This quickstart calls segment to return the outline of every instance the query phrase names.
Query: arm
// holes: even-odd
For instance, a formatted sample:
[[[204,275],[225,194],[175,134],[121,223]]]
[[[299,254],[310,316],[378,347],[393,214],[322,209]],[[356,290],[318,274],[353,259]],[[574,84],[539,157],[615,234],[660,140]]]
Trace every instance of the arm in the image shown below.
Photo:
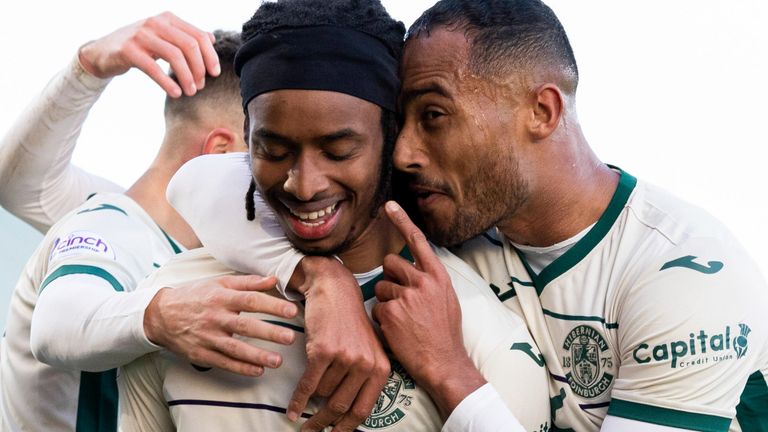
[[[0,143],[0,204],[9,211],[43,233],[65,214],[83,202],[91,193],[106,191],[122,191],[119,186],[101,178],[87,173],[70,164],[76,141],[89,111],[108,83],[109,79],[99,79],[86,72],[75,58],[70,65],[53,78],[43,91],[22,113]]]
[[[278,287],[287,298],[306,298],[307,367],[289,405],[289,418],[296,418],[313,394],[328,397],[329,402],[305,426],[320,428],[342,418],[336,426],[354,428],[368,416],[389,373],[389,362],[364,310],[359,287],[349,271],[333,258],[305,257],[288,242],[272,212],[257,194],[255,221],[246,220],[245,197],[251,181],[250,160],[247,154],[225,154],[198,157],[184,165],[172,179],[167,192],[168,200],[185,219],[211,254],[227,266],[244,273],[277,275]]]
[[[605,430],[618,430],[611,427],[632,421],[676,428],[696,430],[705,423],[713,430],[727,430],[732,421],[747,425],[757,424],[768,415],[768,388],[764,379],[768,364],[768,330],[765,319],[765,306],[768,302],[768,289],[759,271],[740,246],[728,239],[690,238],[646,264],[644,269],[620,291],[614,303],[622,306],[615,312],[619,327],[619,376],[612,390],[608,416],[618,418],[606,423]]]
[[[69,211],[81,203],[93,192],[122,191],[121,187],[72,166],[70,162],[83,123],[89,111],[111,79],[135,67],[145,72],[173,97],[182,95],[181,85],[187,95],[195,94],[198,86],[203,86],[206,69],[213,75],[219,74],[218,60],[212,45],[212,35],[198,30],[168,12],[130,25],[81,47],[77,60],[53,79],[40,96],[30,105],[3,139],[0,149],[0,204],[14,214],[43,232]],[[159,58],[168,61],[179,78],[179,85],[174,82],[154,60]]]

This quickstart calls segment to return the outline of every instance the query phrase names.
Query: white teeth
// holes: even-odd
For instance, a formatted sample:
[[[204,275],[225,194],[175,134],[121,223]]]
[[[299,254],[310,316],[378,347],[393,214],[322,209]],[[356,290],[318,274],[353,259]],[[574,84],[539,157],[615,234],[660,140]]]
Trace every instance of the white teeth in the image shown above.
[[[336,207],[336,202],[334,204],[318,211],[310,212],[309,213],[299,212],[289,208],[290,213],[297,217],[302,221],[310,220],[314,220],[318,218],[323,216],[332,214]],[[311,226],[316,226],[325,222],[321,221],[313,224],[311,223],[305,223]]]

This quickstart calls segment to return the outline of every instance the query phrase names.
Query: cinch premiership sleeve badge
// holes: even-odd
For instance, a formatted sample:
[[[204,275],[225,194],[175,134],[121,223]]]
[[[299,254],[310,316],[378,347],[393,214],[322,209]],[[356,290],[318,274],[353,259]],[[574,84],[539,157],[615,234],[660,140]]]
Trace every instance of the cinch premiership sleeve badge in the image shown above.
[[[75,255],[87,254],[88,255],[96,255],[116,261],[116,255],[114,250],[110,244],[100,235],[89,231],[76,231],[64,236],[56,239],[51,250],[49,258],[49,263]]]

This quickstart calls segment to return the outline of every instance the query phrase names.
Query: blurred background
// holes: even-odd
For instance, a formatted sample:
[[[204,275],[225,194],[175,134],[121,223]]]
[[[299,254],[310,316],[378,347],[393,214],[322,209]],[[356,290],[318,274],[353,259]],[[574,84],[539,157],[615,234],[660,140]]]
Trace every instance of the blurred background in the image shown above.
[[[600,158],[704,208],[726,223],[751,253],[766,276],[768,272],[768,252],[763,246],[768,238],[768,207],[764,202],[765,134],[768,94],[768,2],[760,0],[681,0],[671,1],[549,0],[549,4],[564,24],[575,52],[581,77],[577,98],[579,117],[586,136]],[[118,2],[75,0],[64,2],[29,0],[0,5],[1,79],[0,134],[5,134],[18,114],[57,71],[67,65],[82,44],[135,21],[168,10],[200,28],[238,30],[261,2],[219,1],[207,6],[200,2],[153,0]],[[162,112],[164,92],[138,70],[114,79],[92,111],[83,131],[74,159],[76,165],[128,187],[151,162],[163,133]],[[0,209],[0,324],[4,324],[9,299],[20,270],[43,236]],[[432,4],[434,0],[382,1],[392,15],[408,25]]]

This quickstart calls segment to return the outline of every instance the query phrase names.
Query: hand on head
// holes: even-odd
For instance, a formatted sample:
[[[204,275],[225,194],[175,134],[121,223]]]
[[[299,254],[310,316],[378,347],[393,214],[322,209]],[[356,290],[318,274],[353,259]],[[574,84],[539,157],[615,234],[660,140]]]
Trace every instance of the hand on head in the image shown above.
[[[141,70],[156,82],[170,97],[178,97],[184,94],[191,96],[205,86],[206,73],[212,76],[218,76],[221,69],[213,44],[215,40],[213,34],[201,30],[168,12],[165,12],[119,29],[103,37],[85,44],[79,49],[79,60],[85,70],[98,78],[110,78],[122,74],[135,67]],[[159,58],[168,62],[178,79],[178,85],[156,62]]]

